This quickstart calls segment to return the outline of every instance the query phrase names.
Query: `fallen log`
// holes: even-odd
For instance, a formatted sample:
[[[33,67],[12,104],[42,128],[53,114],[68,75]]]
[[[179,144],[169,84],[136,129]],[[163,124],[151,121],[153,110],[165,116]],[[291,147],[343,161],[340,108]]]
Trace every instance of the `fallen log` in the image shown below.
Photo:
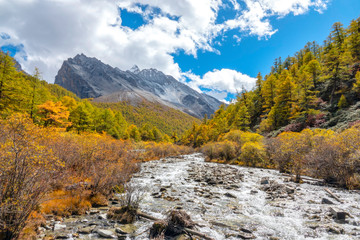
[[[327,188],[323,189],[327,192],[335,199],[339,202],[342,203],[344,203],[342,200],[333,193]]]
[[[188,228],[184,228],[184,232],[190,234],[200,237],[206,240],[216,240],[204,234],[194,230]],[[161,220],[150,215],[144,213],[140,211],[137,211],[137,215],[146,219],[154,221],[158,221]]]
[[[324,180],[320,179],[313,178],[305,176],[300,176],[301,180],[303,180],[303,183],[315,182],[316,183],[324,183]],[[290,178],[294,178],[297,176],[293,174],[282,173],[283,176],[292,177]],[[308,181],[310,182],[305,182],[304,180]]]
[[[154,221],[158,221],[161,219],[158,219],[152,216],[139,211],[137,211],[137,215],[146,219]]]
[[[191,234],[202,238],[206,240],[216,240],[206,235],[196,231],[186,228],[183,230],[186,231],[186,232]]]

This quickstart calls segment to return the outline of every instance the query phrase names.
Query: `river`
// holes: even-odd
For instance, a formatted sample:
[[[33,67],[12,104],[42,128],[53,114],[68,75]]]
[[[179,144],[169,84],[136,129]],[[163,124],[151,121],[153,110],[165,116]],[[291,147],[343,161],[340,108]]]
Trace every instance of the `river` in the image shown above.
[[[359,191],[352,191],[323,186],[317,184],[308,183],[298,184],[289,181],[289,177],[283,175],[274,170],[251,168],[205,162],[201,153],[142,163],[140,171],[133,176],[129,183],[144,192],[140,207],[141,211],[160,219],[165,218],[172,209],[182,209],[190,215],[193,221],[199,224],[196,230],[217,240],[226,239],[240,239],[245,236],[251,236],[257,239],[360,239],[360,196]],[[135,223],[136,232],[125,239],[148,239],[148,230],[152,223],[146,220],[140,220]],[[337,220],[332,214],[330,208],[348,213],[345,220]],[[327,188],[343,201],[343,204],[332,198],[324,189]],[[96,233],[87,236],[80,234],[79,237],[85,239],[94,239],[98,237]],[[75,233],[79,224],[85,224],[81,219],[77,219],[78,225],[70,225]],[[114,223],[109,222],[101,227],[114,228]],[[98,217],[91,215],[86,219]]]

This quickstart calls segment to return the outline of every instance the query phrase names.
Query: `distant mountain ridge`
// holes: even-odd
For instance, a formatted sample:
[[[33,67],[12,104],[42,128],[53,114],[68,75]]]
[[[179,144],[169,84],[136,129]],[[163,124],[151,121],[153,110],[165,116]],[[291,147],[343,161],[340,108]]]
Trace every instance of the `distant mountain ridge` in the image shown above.
[[[205,94],[196,91],[185,84],[181,83],[171,76],[166,75],[162,72],[155,69],[148,69],[140,70],[136,65],[129,70],[124,71],[106,64],[95,58],[88,57],[83,54],[77,54],[74,58],[70,58],[64,61],[55,79],[55,83],[73,92],[81,98],[95,98],[94,102],[112,102],[127,101],[131,104],[135,104],[143,100],[159,103],[182,111],[194,116],[201,118],[206,114],[211,115],[222,103],[216,99]]]

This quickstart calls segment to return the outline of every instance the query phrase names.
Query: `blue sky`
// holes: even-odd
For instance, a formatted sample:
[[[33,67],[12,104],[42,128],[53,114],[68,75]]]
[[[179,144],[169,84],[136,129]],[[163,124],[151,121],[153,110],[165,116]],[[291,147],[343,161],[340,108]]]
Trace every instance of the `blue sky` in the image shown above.
[[[268,39],[260,39],[256,36],[243,36],[238,44],[232,36],[233,32],[225,33],[226,39],[221,46],[216,47],[220,52],[220,54],[209,52],[199,52],[197,59],[192,56],[186,55],[181,52],[178,54],[174,54],[176,63],[177,61],[183,71],[192,70],[195,74],[203,75],[211,69],[215,69],[227,68],[236,70],[254,77],[260,72],[264,74],[269,72],[272,65],[275,59],[280,56],[284,59],[289,55],[291,56],[297,51],[304,47],[307,42],[312,41],[316,41],[321,45],[330,33],[331,26],[336,22],[342,22],[346,28],[351,20],[360,17],[360,0],[333,0],[328,4],[328,8],[321,14],[313,10],[303,15],[296,16],[290,15],[279,19],[275,18],[272,22],[273,27],[279,30]]]
[[[280,56],[284,59],[299,50],[309,41],[316,41],[321,44],[327,37],[334,22],[340,21],[346,27],[352,19],[360,17],[360,0],[181,0],[174,1],[162,0],[120,0],[88,1],[84,0],[74,1],[59,0],[55,2],[40,0],[16,0],[12,1],[0,0],[0,46],[2,50],[11,52],[27,71],[32,73],[35,67],[39,68],[45,80],[52,82],[63,60],[81,53],[97,58],[115,67],[125,70],[135,64],[142,68],[156,68],[186,83],[197,90],[205,92],[219,99],[227,101],[243,88],[251,89],[258,71],[264,75],[268,73],[275,59]]]

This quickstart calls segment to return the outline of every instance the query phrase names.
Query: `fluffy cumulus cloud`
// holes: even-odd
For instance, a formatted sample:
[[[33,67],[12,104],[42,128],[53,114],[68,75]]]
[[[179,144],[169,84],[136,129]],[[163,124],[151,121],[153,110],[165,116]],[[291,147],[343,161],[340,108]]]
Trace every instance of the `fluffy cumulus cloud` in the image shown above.
[[[188,83],[197,90],[202,86],[219,92],[226,91],[233,92],[253,81],[250,77],[229,69],[213,70],[201,77],[197,76],[189,78],[189,73],[183,73],[171,54],[182,51],[195,57],[198,51],[216,51],[214,39],[229,30],[238,30],[236,37],[249,34],[264,38],[268,38],[277,31],[271,25],[269,18],[273,16],[283,17],[288,14],[300,15],[312,8],[320,11],[326,7],[327,0],[178,0],[174,1],[164,0],[48,0],[0,0],[0,46],[8,45],[21,46],[17,52],[16,58],[30,74],[36,66],[40,69],[45,80],[52,82],[63,60],[81,53],[98,58],[111,65],[124,69],[128,69],[136,63],[140,68],[156,68],[179,79],[186,77],[192,81]],[[139,15],[144,21],[142,25],[136,28],[127,27],[123,23],[122,10]],[[218,23],[217,19],[219,11],[230,6],[237,13],[234,18]]]
[[[240,13],[236,18],[227,20],[224,25],[224,29],[231,29],[238,28],[242,31],[247,31],[250,35],[254,35],[267,38],[274,34],[277,30],[273,28],[270,22],[269,17],[276,16],[283,17],[291,13],[295,15],[299,15],[307,12],[310,8],[314,8],[316,11],[320,12],[326,8],[328,0],[243,0],[247,8]]]
[[[204,91],[213,96],[225,102],[225,100],[229,93],[233,95],[241,92],[244,90],[251,90],[254,86],[256,79],[231,69],[223,69],[219,70],[215,69],[215,70],[207,72],[201,79],[201,77],[190,72],[184,73],[184,74],[190,81],[188,84],[195,89],[200,92]]]

